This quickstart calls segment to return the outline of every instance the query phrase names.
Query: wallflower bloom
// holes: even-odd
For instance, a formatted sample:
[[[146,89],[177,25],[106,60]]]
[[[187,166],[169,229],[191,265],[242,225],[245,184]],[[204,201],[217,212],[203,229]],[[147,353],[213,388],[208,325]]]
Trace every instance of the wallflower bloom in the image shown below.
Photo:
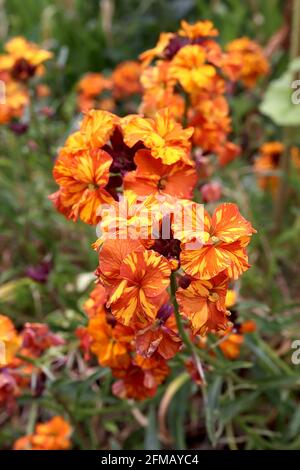
[[[174,236],[185,242],[194,241],[195,245],[191,248],[188,243],[183,243],[180,259],[182,267],[186,273],[194,277],[202,279],[209,279],[226,270],[229,277],[236,279],[249,267],[247,254],[245,248],[249,244],[251,235],[256,232],[248,221],[242,217],[236,205],[234,204],[226,203],[218,206],[211,219],[208,213],[204,212],[204,220],[198,220],[200,212],[196,214],[191,208],[191,217],[196,219],[188,226],[192,229],[185,233],[177,230],[176,225]],[[193,225],[204,230],[197,232],[193,232]]]
[[[120,276],[121,280],[110,297],[108,304],[111,308],[113,315],[127,326],[133,317],[154,319],[160,306],[165,291],[169,284],[171,271],[169,262],[162,256],[151,250],[145,250],[143,251],[133,251],[125,257],[120,267]]]
[[[25,81],[35,75],[42,73],[42,64],[54,56],[51,52],[40,48],[35,44],[26,40],[26,39],[20,36],[12,39],[6,43],[5,48],[6,54],[0,55],[0,71],[4,70],[9,72],[14,79],[22,81]]]
[[[230,78],[242,81],[246,87],[251,88],[255,86],[258,79],[263,76],[267,75],[269,71],[269,64],[260,46],[255,42],[246,37],[244,37],[234,40],[227,44],[226,49],[228,53],[228,61],[232,63],[234,61],[242,66],[236,68],[235,76]]]
[[[155,158],[160,158],[164,164],[172,164],[181,160],[186,162],[190,162],[190,149],[191,145],[189,140],[193,132],[193,128],[184,129],[172,118],[167,110],[163,110],[156,114],[155,118],[144,118],[133,115],[123,119],[121,124],[124,135],[124,142],[130,147],[134,146],[137,142],[141,141],[145,147],[151,151],[151,155]]]
[[[71,446],[70,436],[72,432],[72,429],[68,422],[59,416],[52,417],[52,419],[45,423],[39,423],[36,425],[34,433],[20,438],[14,443],[14,450],[68,450]]]
[[[216,29],[211,21],[207,20],[197,22],[194,24],[190,24],[183,20],[181,22],[181,28],[178,33],[181,36],[187,37],[191,39],[196,39],[202,37],[215,37],[219,34],[217,29]]]
[[[197,174],[193,162],[189,165],[183,162],[178,162],[171,165],[166,165],[162,163],[160,159],[153,158],[149,150],[139,150],[136,154],[134,159],[137,167],[135,171],[130,172],[125,175],[124,182],[124,191],[129,190],[138,195],[142,196],[146,196],[150,194],[162,194],[166,193],[179,198],[191,198],[197,181]]]
[[[77,87],[78,95],[78,106],[81,112],[86,112],[94,108],[100,108],[101,101],[99,100],[100,96],[103,91],[111,89],[112,85],[111,80],[105,77],[100,73],[91,73],[93,72],[85,74],[78,83]]]
[[[12,362],[14,358],[16,353],[21,345],[21,340],[11,320],[7,316],[1,315],[0,316],[0,367],[6,366]]]
[[[69,218],[76,221],[79,216],[84,222],[91,224],[96,224],[98,219],[97,212],[99,205],[112,202],[113,198],[105,188],[108,184],[109,180],[109,171],[113,161],[112,155],[102,149],[112,134],[118,122],[117,117],[105,111],[90,111],[85,117],[81,125],[80,130],[70,136],[60,153],[54,167],[53,174],[55,180],[60,186],[59,191],[51,195],[50,197],[57,209]]]
[[[178,334],[176,322],[173,311],[173,307],[165,302],[159,310],[156,321],[138,330],[136,336],[136,350],[138,354],[146,358],[153,356],[153,354],[157,354],[166,360],[171,359],[179,350],[181,348],[182,342]]]
[[[132,95],[141,93],[142,89],[140,81],[141,69],[141,64],[136,61],[126,61],[119,64],[115,69],[112,74],[113,92],[113,96],[117,99],[123,99],[128,97]]]
[[[254,163],[254,170],[256,174],[259,187],[264,190],[269,189],[274,193],[276,192],[278,185],[279,180],[279,176],[275,174],[279,169],[281,157],[285,149],[284,145],[280,142],[275,141],[273,142],[269,142],[264,144],[260,147],[258,156]]]
[[[179,288],[176,293],[176,296],[179,306],[181,314],[185,315],[191,322],[193,333],[204,335],[209,332],[213,332],[226,328],[228,321],[228,317],[229,313],[226,308],[225,303],[226,293],[228,285],[228,278],[224,273],[208,280],[192,280],[187,289]]]
[[[208,86],[211,78],[215,76],[216,72],[215,68],[211,65],[207,65],[206,62],[207,57],[204,49],[197,45],[189,45],[182,48],[176,55],[172,61],[169,72],[171,77],[178,79],[178,80],[185,91],[189,93],[193,93]]]
[[[0,124],[5,124],[9,122],[15,118],[19,118],[23,115],[25,108],[29,102],[29,96],[27,91],[22,85],[15,81],[10,80],[6,81],[3,81],[5,87],[3,91],[5,95],[5,99],[3,103],[0,100]],[[0,89],[0,94],[2,91]]]
[[[130,328],[116,322],[113,316],[103,310],[89,320],[87,331],[90,337],[90,351],[97,356],[100,365],[104,367],[119,368],[125,368],[129,367],[131,358],[130,359],[131,344],[133,337],[133,332]]]
[[[142,400],[153,397],[156,393],[159,384],[163,382],[169,373],[169,368],[164,360],[152,357],[148,359],[144,359],[142,356],[137,355],[128,369],[113,369],[113,375],[120,379],[113,384],[113,393],[120,398],[132,398],[138,400]]]
[[[141,83],[143,87],[143,91],[142,102],[139,108],[139,111],[149,117],[154,117],[157,112],[162,109],[167,108],[171,116],[180,121],[184,115],[185,107],[185,103],[183,97],[175,91],[176,80],[170,77],[169,70],[169,63],[161,60],[157,62],[156,66],[146,68],[141,75]]]

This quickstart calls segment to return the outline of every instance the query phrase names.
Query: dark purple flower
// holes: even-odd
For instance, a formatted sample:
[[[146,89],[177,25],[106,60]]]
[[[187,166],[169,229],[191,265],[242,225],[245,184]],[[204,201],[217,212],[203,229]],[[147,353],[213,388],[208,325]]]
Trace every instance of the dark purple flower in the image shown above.
[[[174,312],[174,308],[172,305],[168,304],[164,304],[159,310],[157,314],[157,318],[159,319],[160,323],[165,323],[168,319],[173,313]]]
[[[46,283],[48,279],[49,274],[52,268],[53,264],[51,260],[45,260],[40,263],[40,264],[35,266],[31,265],[26,268],[25,272],[27,277],[28,277],[37,282],[44,283]]]

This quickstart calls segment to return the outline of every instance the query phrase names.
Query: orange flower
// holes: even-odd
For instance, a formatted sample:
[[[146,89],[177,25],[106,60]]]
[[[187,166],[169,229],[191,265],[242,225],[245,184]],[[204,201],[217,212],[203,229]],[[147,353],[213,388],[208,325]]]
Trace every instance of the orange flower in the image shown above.
[[[89,224],[96,224],[99,219],[97,212],[98,207],[102,204],[106,204],[112,202],[113,198],[105,188],[109,180],[109,172],[113,159],[105,150],[101,149],[109,138],[118,122],[117,117],[105,111],[90,111],[85,117],[81,125],[80,131],[71,135],[59,155],[53,170],[53,175],[60,188],[58,192],[51,195],[50,198],[58,210],[76,222],[78,217],[85,222]]]
[[[184,90],[189,93],[193,93],[208,86],[211,80],[216,75],[216,70],[213,66],[205,64],[207,58],[205,50],[201,46],[195,45],[187,45],[179,50],[173,59],[169,70],[170,76],[176,78],[180,83]]]
[[[222,352],[226,358],[233,360],[240,356],[241,345],[243,344],[244,340],[244,334],[251,333],[256,331],[256,325],[254,321],[250,320],[244,322],[236,327],[229,327],[228,329],[221,333],[221,338],[226,338],[221,340],[219,346]]]
[[[241,346],[242,345],[244,341],[244,337],[242,334],[234,333],[230,333],[230,332],[232,328],[227,329],[229,330],[222,332],[223,337],[228,335],[228,337],[220,342],[219,346],[224,356],[229,359],[233,360],[239,357],[240,356],[240,352]]]
[[[52,58],[53,54],[47,50],[41,49],[35,44],[28,41],[22,37],[15,37],[5,44],[5,48],[6,54],[0,56],[0,71],[4,70],[9,71],[11,75],[14,79],[24,81],[36,74],[42,73],[42,69],[41,64],[46,61]]]
[[[270,189],[274,195],[278,186],[279,179],[278,175],[274,174],[279,168],[280,164],[280,160],[285,148],[283,144],[279,142],[275,141],[273,142],[269,142],[262,145],[259,150],[259,154],[254,163],[254,170],[257,176],[258,184],[262,190]]]
[[[155,57],[160,57],[162,56],[164,51],[168,45],[170,41],[175,35],[172,33],[161,33],[159,37],[159,40],[156,46],[152,49],[146,51],[141,54],[140,54],[139,58],[142,62],[145,67],[149,65]]]
[[[86,73],[81,79],[78,83],[77,88],[79,94],[77,99],[79,108],[81,112],[86,112],[94,108],[100,108],[100,104],[101,103],[97,103],[97,98],[104,90],[108,90],[112,87],[111,80],[105,77],[100,73]],[[110,110],[114,108],[110,105],[109,109],[102,107],[100,109],[105,109]]]
[[[88,300],[84,303],[83,308],[89,317],[90,319],[98,313],[103,311],[103,308],[106,303],[107,297],[107,292],[104,286],[100,284],[97,284],[96,286],[90,294]]]
[[[86,74],[82,77],[78,83],[77,88],[79,92],[89,97],[95,97],[101,94],[103,90],[112,88],[111,81],[100,73],[93,73],[91,72]]]
[[[99,256],[99,266],[97,274],[103,282],[110,286],[110,296],[108,304],[111,307],[113,315],[124,324],[128,325],[134,316],[150,318],[155,318],[157,311],[160,306],[162,296],[168,286],[171,270],[168,262],[164,257],[153,251],[148,251],[136,240],[106,240],[104,244]]]
[[[185,103],[183,97],[177,93],[175,91],[176,80],[169,77],[169,62],[162,61],[158,61],[155,67],[149,67],[144,70],[141,76],[141,82],[144,90],[141,104],[139,110],[139,112],[143,113],[148,116],[153,117],[156,112],[164,108],[168,108],[170,115],[177,120],[181,120],[184,114],[185,108]]]
[[[193,333],[204,335],[209,332],[213,332],[226,328],[228,321],[227,317],[229,313],[226,309],[225,304],[226,293],[228,284],[228,277],[222,273],[215,277],[209,280],[192,280],[188,287],[184,289],[180,287],[176,292],[176,296],[180,309],[181,314],[185,315],[191,322]]]
[[[16,353],[19,349],[21,345],[21,340],[11,320],[6,316],[0,314],[0,367],[6,366],[12,362],[14,358]]]
[[[144,118],[134,115],[123,119],[121,124],[124,135],[124,141],[130,148],[140,141],[151,151],[151,155],[155,158],[161,158],[162,162],[169,165],[181,160],[187,162],[191,161],[189,156],[191,144],[189,140],[193,132],[193,128],[183,129],[171,116],[167,109],[157,113],[154,119],[150,118]]]
[[[61,416],[54,416],[52,419],[45,423],[39,423],[36,425],[34,433],[20,438],[14,444],[14,450],[68,450],[71,446],[70,436],[72,431],[71,426]]]
[[[184,242],[188,242],[194,240],[194,246],[192,247],[187,243],[182,243],[182,251],[180,256],[182,268],[190,275],[197,278],[205,279],[209,279],[221,272],[226,270],[229,277],[236,279],[249,267],[248,260],[245,248],[249,243],[251,235],[256,232],[248,221],[242,217],[236,205],[228,203],[220,205],[215,211],[211,219],[205,211],[204,220],[200,220],[202,215],[192,211],[198,207],[192,202],[190,218],[194,219],[188,226],[190,231],[178,231],[176,225],[174,236]],[[198,227],[198,232],[193,232],[193,227]]]
[[[191,198],[195,186],[197,181],[197,174],[193,164],[188,165],[183,162],[179,162],[171,165],[165,165],[158,159],[153,158],[149,150],[139,150],[136,154],[134,159],[137,166],[137,170],[127,173],[124,179],[124,191],[129,190],[138,195],[143,196],[151,194],[164,193],[181,198]]]
[[[120,398],[124,399],[132,398],[138,400],[142,400],[153,397],[156,393],[159,384],[163,382],[169,373],[169,368],[164,360],[152,357],[147,360],[140,356],[138,354],[129,368],[125,370],[121,369],[113,369],[113,375],[120,379],[113,384],[113,393]]]
[[[242,81],[246,87],[251,88],[254,86],[259,78],[266,75],[269,71],[269,64],[260,46],[255,42],[246,37],[244,37],[231,41],[226,47],[228,54],[228,61],[232,63],[235,62],[241,64],[241,67],[236,69],[235,77],[231,77]]]
[[[129,328],[117,323],[113,316],[103,310],[102,312],[90,318],[87,330],[90,337],[90,351],[97,356],[100,365],[104,367],[108,366],[112,368],[127,368],[130,364],[130,357],[131,343],[133,339],[133,331]]]
[[[28,93],[22,86],[22,85],[14,81],[8,80],[10,81],[3,81],[4,85],[0,90],[0,124],[5,124],[9,122],[13,119],[22,117],[24,110],[26,106],[29,102],[29,97]],[[2,95],[2,91],[5,98],[4,102],[1,101]]]
[[[183,20],[181,22],[181,28],[178,33],[182,36],[187,37],[191,39],[194,39],[202,37],[214,37],[218,36],[219,32],[214,26],[212,22],[208,20],[200,21],[194,24],[190,24]]]
[[[102,282],[106,285],[114,287],[121,281],[120,271],[123,261],[131,252],[136,251],[144,251],[144,246],[137,240],[122,240],[124,239],[111,240],[109,239],[105,241],[99,254],[99,265],[96,273],[99,277]]]
[[[151,250],[133,251],[124,258],[120,268],[120,276],[121,280],[111,295],[108,304],[111,308],[114,316],[127,326],[133,317],[154,319],[160,306],[162,297],[169,284],[171,271],[168,261],[157,253]]]
[[[140,81],[141,69],[141,64],[136,61],[126,61],[121,63],[117,66],[112,74],[113,92],[113,96],[117,99],[123,99],[135,94],[141,93],[142,90]]]
[[[146,327],[138,329],[136,336],[136,349],[137,353],[146,358],[152,357],[155,353],[167,360],[172,358],[179,350],[181,348],[182,342],[178,334],[176,322],[173,311],[173,307],[165,302],[158,312],[156,321]]]

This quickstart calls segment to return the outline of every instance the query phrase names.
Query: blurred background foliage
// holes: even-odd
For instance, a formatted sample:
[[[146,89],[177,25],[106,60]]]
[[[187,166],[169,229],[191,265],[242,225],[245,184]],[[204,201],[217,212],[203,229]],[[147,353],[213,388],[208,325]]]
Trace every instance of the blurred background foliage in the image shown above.
[[[79,222],[75,225],[56,212],[46,197],[56,189],[51,173],[56,153],[78,118],[76,111],[74,87],[80,76],[88,71],[110,71],[121,61],[135,58],[143,51],[154,46],[161,31],[175,31],[182,17],[191,22],[201,19],[211,19],[220,31],[221,43],[246,35],[265,46],[282,26],[287,2],[280,0],[210,0],[101,0],[0,0],[0,49],[9,37],[20,35],[51,48],[57,57],[47,68],[46,80],[52,89],[51,105],[55,111],[53,118],[31,112],[31,124],[27,133],[17,136],[0,128],[0,231],[1,249],[0,272],[0,311],[14,319],[18,327],[26,321],[45,321],[55,330],[64,332],[69,341],[69,354],[77,355],[73,332],[78,325],[85,323],[82,304],[92,283],[88,274],[96,268],[97,256],[90,246],[95,238],[95,229]],[[106,369],[97,370],[87,378],[73,376],[64,371],[50,385],[47,394],[34,400],[44,409],[58,412],[66,411],[66,401],[69,405],[69,413],[82,429],[75,433],[75,446],[84,447],[79,435],[86,434],[90,447],[125,448],[159,448],[163,440],[159,432],[166,420],[172,435],[174,448],[196,447],[243,448],[253,449],[300,448],[299,367],[291,366],[291,339],[299,332],[300,306],[299,290],[300,268],[299,250],[300,220],[299,202],[300,188],[299,178],[291,174],[290,185],[292,192],[286,211],[283,230],[276,236],[271,234],[272,196],[257,189],[251,166],[253,155],[264,141],[282,139],[282,130],[257,111],[269,77],[259,91],[238,93],[231,102],[235,135],[245,148],[242,157],[218,175],[224,186],[224,199],[238,203],[243,214],[259,230],[250,246],[252,267],[243,278],[241,289],[243,299],[238,312],[242,319],[255,319],[259,330],[245,345],[249,351],[247,360],[230,362],[221,357],[214,358],[214,372],[208,375],[209,386],[205,409],[196,385],[183,377],[167,407],[167,415],[157,414],[164,392],[162,387],[153,401],[135,405],[122,402],[110,394],[111,377]],[[38,265],[46,259],[51,261],[52,266],[47,284],[37,283],[25,276],[26,268]],[[285,47],[279,47],[272,56],[272,77],[279,76],[287,66],[288,59]],[[6,446],[19,435],[16,428],[7,426],[0,431],[0,445]],[[172,375],[167,384],[175,381],[183,365],[174,358]],[[240,441],[233,436],[233,425],[241,431]],[[88,420],[92,421],[99,434],[93,435]],[[30,403],[31,397],[24,396],[21,403]],[[213,360],[203,352],[203,362]]]

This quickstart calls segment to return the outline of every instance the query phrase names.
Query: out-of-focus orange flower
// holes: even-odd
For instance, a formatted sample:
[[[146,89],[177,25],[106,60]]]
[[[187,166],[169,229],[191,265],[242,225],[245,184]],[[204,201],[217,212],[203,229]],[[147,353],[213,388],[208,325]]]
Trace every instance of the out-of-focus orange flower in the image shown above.
[[[13,119],[22,117],[25,108],[29,102],[29,96],[27,90],[20,84],[15,81],[9,80],[7,81],[3,81],[3,89],[4,90],[0,89],[0,124],[5,124],[9,122]],[[2,93],[4,98],[2,102],[2,100]]]
[[[123,99],[128,97],[132,95],[141,93],[142,89],[140,81],[141,69],[141,64],[136,61],[126,61],[119,64],[115,69],[112,74],[113,92],[113,96],[117,99]]]
[[[77,88],[79,92],[89,97],[95,97],[101,94],[104,89],[110,89],[112,85],[111,80],[105,77],[100,73],[93,73],[91,72],[86,74],[82,77],[78,83]]]
[[[153,158],[149,150],[139,150],[135,156],[135,162],[137,166],[136,170],[126,174],[124,180],[124,187],[125,191],[129,190],[138,195],[142,196],[146,196],[150,194],[162,194],[166,193],[179,198],[191,198],[197,181],[197,174],[193,162],[189,165],[183,162],[179,162],[171,165],[165,165],[158,159]]]
[[[226,270],[229,277],[236,279],[249,267],[247,254],[245,248],[249,243],[251,235],[256,232],[248,221],[242,217],[236,205],[234,204],[226,203],[218,206],[211,219],[207,212],[204,213],[204,220],[196,220],[188,224],[190,230],[186,233],[177,230],[175,225],[175,238],[190,242],[194,239],[194,246],[192,247],[185,243],[182,244],[182,250],[180,258],[182,267],[186,273],[194,277],[202,279],[209,279]],[[190,211],[192,219],[201,217],[201,214],[194,210],[198,207],[193,204]],[[198,227],[199,232],[193,233],[193,227]]]
[[[13,450],[68,450],[71,446],[70,436],[72,432],[72,429],[68,422],[59,416],[52,417],[52,419],[45,423],[39,423],[36,425],[34,433],[20,438],[14,443]]]
[[[280,164],[280,160],[285,149],[284,145],[280,142],[275,141],[273,142],[269,142],[264,144],[260,147],[258,156],[254,163],[254,170],[256,174],[259,187],[264,190],[270,189],[274,195],[278,186],[279,179],[278,175],[274,174],[279,168]]]
[[[181,120],[184,114],[185,108],[185,103],[183,97],[175,91],[176,80],[171,78],[169,72],[169,63],[161,60],[157,62],[156,66],[146,68],[141,75],[141,81],[143,88],[142,102],[138,111],[152,118],[160,109],[168,108],[170,115],[174,117],[177,120]]]
[[[207,56],[205,51],[201,46],[195,45],[188,45],[179,50],[179,51],[172,60],[169,71],[170,76],[176,78],[180,83],[184,90],[189,93],[195,93],[200,89],[204,89],[208,86],[211,79],[216,74],[216,70],[213,66],[206,63]]]
[[[19,349],[21,345],[21,339],[18,334],[12,322],[8,317],[4,315],[0,315],[0,367],[6,366],[12,362],[14,358],[16,353]]]
[[[57,209],[75,222],[79,216],[85,222],[91,224],[96,224],[99,219],[97,215],[97,210],[100,205],[112,202],[113,198],[105,188],[109,180],[109,170],[114,158],[102,148],[113,132],[118,122],[117,117],[105,111],[90,111],[85,117],[81,125],[80,131],[75,133],[70,136],[60,153],[54,167],[53,174],[56,181],[60,186],[59,191],[51,195],[50,197]]]
[[[229,359],[233,360],[240,356],[240,352],[241,346],[244,342],[244,338],[242,334],[236,333],[230,333],[231,329],[230,327],[227,331],[222,332],[222,336],[227,336],[226,339],[222,340],[219,345],[220,348],[224,356]]]
[[[90,336],[90,351],[97,356],[100,365],[104,367],[108,366],[112,368],[127,368],[130,364],[130,359],[131,343],[133,339],[133,330],[117,322],[113,316],[107,312],[103,311],[90,319],[87,329]]]
[[[257,81],[259,78],[268,74],[270,66],[260,46],[255,42],[246,37],[244,37],[234,40],[227,44],[226,49],[228,53],[228,60],[231,65],[234,61],[242,66],[236,68],[236,72],[234,77],[230,76],[236,80],[240,80],[244,83],[246,87],[251,88],[256,85]]]
[[[226,358],[233,360],[239,357],[241,350],[241,346],[244,342],[244,334],[251,333],[256,331],[256,323],[251,320],[244,322],[236,327],[230,326],[227,330],[220,332],[220,337],[226,339],[221,339],[219,346],[222,352]]]
[[[97,105],[97,98],[99,99],[101,93],[105,90],[111,89],[112,85],[111,80],[105,77],[100,73],[86,73],[80,80],[77,85],[78,95],[78,104],[79,108],[82,112],[86,112],[94,108],[100,108],[100,101]],[[109,111],[114,109],[110,107],[109,109],[102,107],[101,108]]]
[[[171,271],[170,264],[165,258],[154,251],[150,250],[134,251],[128,254],[122,262],[120,269],[120,281],[111,295],[108,303],[111,307],[113,315],[124,324],[128,325],[133,317],[154,319],[161,304],[162,296],[169,284]]]
[[[137,142],[141,141],[151,152],[151,155],[155,158],[160,158],[164,164],[172,164],[181,160],[190,162],[190,149],[191,145],[189,140],[193,132],[193,128],[183,129],[170,115],[167,109],[157,113],[154,119],[150,118],[144,118],[133,115],[123,119],[121,125],[123,130],[125,143],[130,147],[134,146]]]
[[[164,360],[153,357],[146,359],[141,356],[137,355],[129,368],[125,370],[123,369],[113,369],[113,375],[120,379],[113,384],[113,393],[120,398],[132,398],[138,400],[142,400],[153,397],[155,394],[159,385],[163,382],[169,373],[169,368]]]
[[[193,333],[204,335],[209,332],[213,332],[226,328],[228,321],[228,312],[225,306],[225,301],[228,282],[228,278],[225,274],[221,274],[209,280],[192,280],[187,289],[179,288],[176,293],[176,296],[180,309],[181,314],[185,315],[191,322]]]
[[[0,71],[4,70],[9,72],[14,80],[25,81],[35,75],[42,73],[42,63],[52,58],[53,54],[49,51],[39,48],[38,45],[28,41],[25,38],[21,37],[15,37],[5,44],[5,48],[6,54],[0,55]]]
[[[240,326],[239,330],[242,334],[255,332],[257,328],[255,321],[251,320],[246,320],[248,321],[244,321]]]
[[[168,45],[170,41],[175,35],[172,33],[161,33],[159,37],[159,41],[155,47],[142,53],[139,57],[142,62],[144,67],[148,66],[152,61],[155,57],[160,57],[162,56],[164,51]]]
[[[181,28],[178,33],[180,35],[186,37],[190,39],[196,39],[202,37],[216,37],[219,33],[217,29],[216,29],[211,21],[207,20],[197,22],[194,24],[190,24],[183,20],[181,22]]]
[[[51,95],[51,90],[49,86],[45,84],[41,83],[36,86],[36,94],[38,98],[45,98]]]

